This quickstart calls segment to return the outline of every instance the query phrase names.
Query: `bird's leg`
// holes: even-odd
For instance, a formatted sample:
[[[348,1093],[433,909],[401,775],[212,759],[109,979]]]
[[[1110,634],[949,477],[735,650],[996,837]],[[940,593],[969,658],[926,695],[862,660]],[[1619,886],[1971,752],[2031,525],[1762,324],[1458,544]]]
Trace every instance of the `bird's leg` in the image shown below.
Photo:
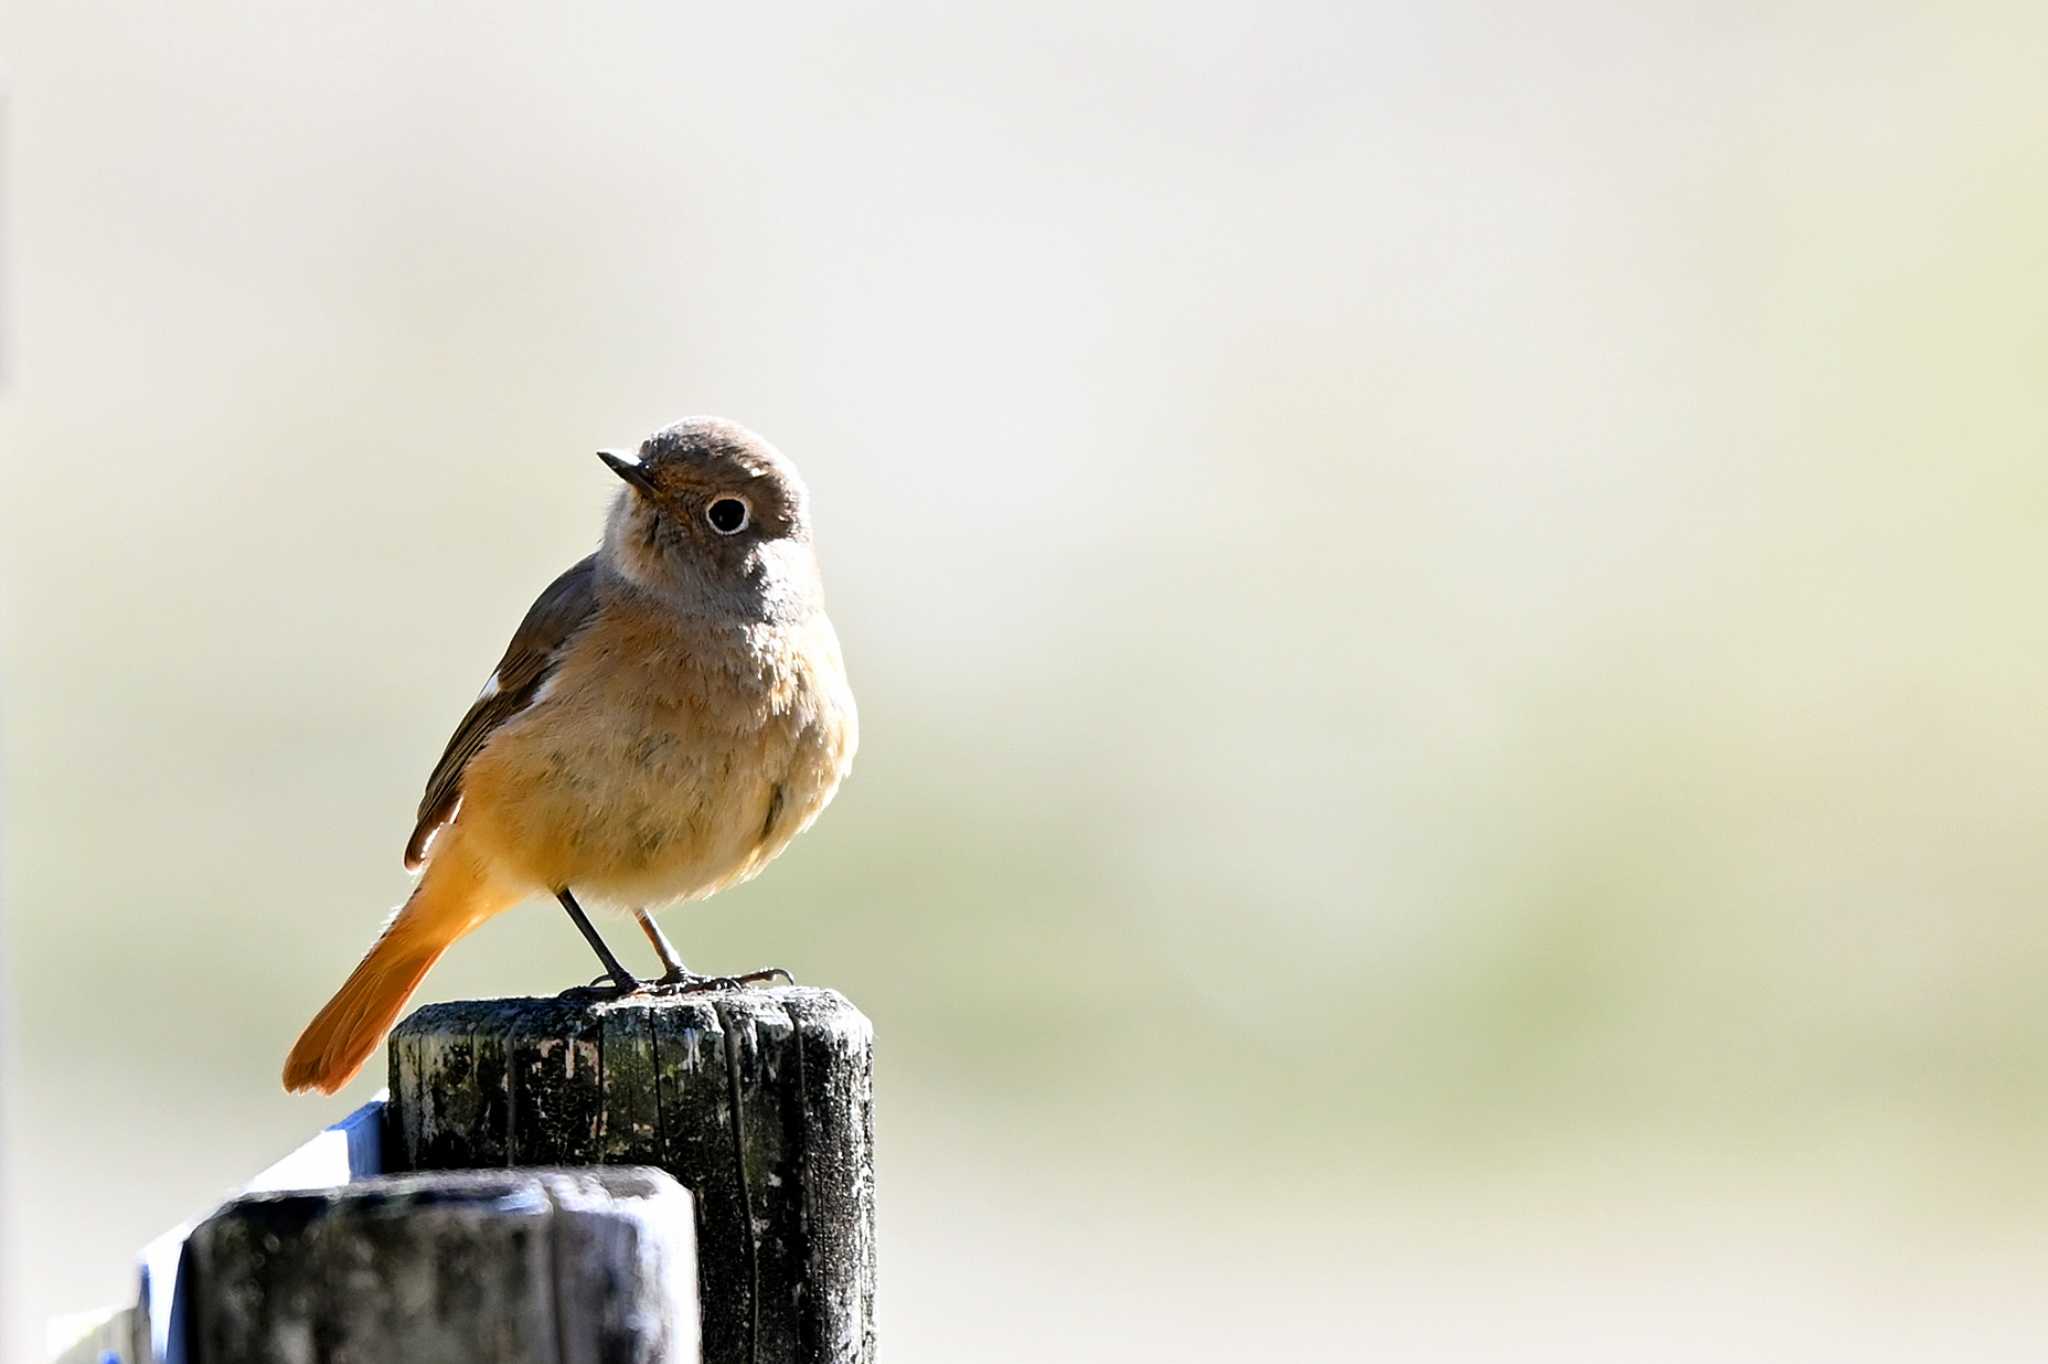
[[[665,969],[665,974],[653,984],[659,987],[685,993],[739,988],[747,984],[769,982],[778,977],[793,984],[793,976],[784,968],[768,968],[735,976],[703,976],[690,972],[671,943],[652,917],[644,909],[636,911],[636,917]]]
[[[568,888],[564,887],[556,892],[559,901],[598,956],[613,984],[623,993],[629,993],[639,988],[640,983],[617,958],[592,924]]]
[[[636,919],[650,941],[665,971],[657,983],[664,985],[682,984],[696,978],[686,967],[672,944],[650,914],[644,909],[635,910]]]

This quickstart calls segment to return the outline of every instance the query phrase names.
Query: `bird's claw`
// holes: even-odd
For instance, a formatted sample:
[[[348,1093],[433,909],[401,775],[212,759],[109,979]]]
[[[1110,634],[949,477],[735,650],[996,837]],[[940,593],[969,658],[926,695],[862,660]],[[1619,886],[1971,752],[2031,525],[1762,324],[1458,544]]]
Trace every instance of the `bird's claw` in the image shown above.
[[[708,975],[672,971],[649,983],[649,988],[660,993],[683,994],[738,990],[748,985],[770,983],[779,977],[786,983],[795,984],[793,975],[785,968],[771,967],[745,973],[736,976]]]
[[[654,983],[630,978],[624,983],[607,973],[601,974],[586,985],[571,987],[561,992],[559,999],[586,999],[621,998],[649,990]]]

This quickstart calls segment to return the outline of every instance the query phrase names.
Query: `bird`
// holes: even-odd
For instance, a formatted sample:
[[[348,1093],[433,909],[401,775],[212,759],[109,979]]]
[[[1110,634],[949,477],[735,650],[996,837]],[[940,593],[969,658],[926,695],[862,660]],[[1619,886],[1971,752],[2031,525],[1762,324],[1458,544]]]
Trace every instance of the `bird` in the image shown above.
[[[535,896],[554,896],[598,955],[608,990],[690,990],[757,982],[788,973],[770,969],[732,978],[691,973],[651,914],[665,905],[699,900],[756,876],[820,815],[852,768],[859,722],[838,639],[825,609],[808,491],[795,466],[761,436],[720,417],[690,417],[654,432],[632,454],[597,452],[623,484],[610,503],[599,548],[556,578],[532,605],[429,776],[403,860],[419,877],[352,974],[305,1028],[282,1069],[285,1090],[335,1092],[356,1075],[440,955],[491,917]],[[631,913],[666,969],[656,981],[641,982],[619,961],[589,918],[582,901]]]

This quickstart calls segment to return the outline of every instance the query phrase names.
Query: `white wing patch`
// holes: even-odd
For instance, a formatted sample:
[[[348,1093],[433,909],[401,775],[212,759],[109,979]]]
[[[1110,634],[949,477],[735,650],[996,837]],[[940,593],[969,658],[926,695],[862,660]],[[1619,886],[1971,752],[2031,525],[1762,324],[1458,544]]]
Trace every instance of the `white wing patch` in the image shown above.
[[[422,874],[427,861],[431,856],[431,851],[443,832],[455,822],[460,812],[462,801],[459,796],[445,819],[435,826],[420,846],[420,866]],[[404,907],[400,905],[385,922],[380,934],[389,928],[390,924]]]

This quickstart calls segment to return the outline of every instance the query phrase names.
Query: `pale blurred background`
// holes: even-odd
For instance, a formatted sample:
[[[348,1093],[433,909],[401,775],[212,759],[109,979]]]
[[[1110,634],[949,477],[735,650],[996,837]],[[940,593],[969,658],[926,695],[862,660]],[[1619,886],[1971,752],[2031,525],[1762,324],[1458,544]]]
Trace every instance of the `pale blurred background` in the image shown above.
[[[2038,1359],[2048,1354],[2048,611],[2048,11],[2036,5],[1066,3],[796,7],[149,5],[11,0],[1,21],[11,360],[0,423],[0,715],[6,786],[6,1236],[16,1327],[125,1294],[128,1254],[369,1093],[316,1102],[277,1091],[282,1051],[406,890],[398,857],[424,775],[533,594],[592,544],[612,481],[589,452],[705,410],[753,424],[799,461],[814,488],[831,600],[864,710],[861,762],[833,810],[763,879],[675,921],[692,962],[726,970],[782,961],[860,1002],[878,1026],[884,1357],[897,1361],[1567,1358]],[[570,925],[537,903],[461,944],[422,997],[552,991],[593,972]]]

